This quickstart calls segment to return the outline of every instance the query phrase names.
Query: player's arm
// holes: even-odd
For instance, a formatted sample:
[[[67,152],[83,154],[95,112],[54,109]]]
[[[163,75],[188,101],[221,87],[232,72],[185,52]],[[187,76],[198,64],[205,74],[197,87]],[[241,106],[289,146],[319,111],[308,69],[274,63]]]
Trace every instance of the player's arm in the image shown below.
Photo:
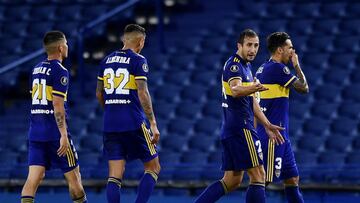
[[[53,95],[53,103],[55,120],[56,122],[61,135],[60,142],[60,146],[57,152],[59,156],[65,156],[68,149],[70,145],[69,144],[68,138],[67,129],[65,118],[64,98],[59,96]]]
[[[136,83],[138,92],[138,96],[143,109],[146,115],[146,116],[150,123],[150,128],[153,136],[152,143],[155,144],[159,141],[160,135],[160,133],[157,127],[156,119],[153,110],[152,103],[150,94],[148,90],[147,81],[142,79],[135,79]]]
[[[293,88],[298,92],[304,94],[308,93],[309,91],[309,87],[305,76],[299,64],[298,57],[296,53],[294,53],[291,59],[296,72],[298,79],[295,80],[292,84]]]
[[[284,143],[284,139],[280,133],[279,130],[283,130],[285,129],[281,127],[276,125],[271,124],[262,111],[261,111],[259,103],[256,100],[254,96],[253,99],[253,105],[254,115],[256,119],[256,121],[261,123],[264,127],[266,131],[266,132],[270,139],[275,140],[276,144],[280,144]]]
[[[104,89],[103,81],[99,80],[97,81],[96,96],[98,101],[102,108],[104,108],[104,103],[105,105],[103,94],[103,87]]]
[[[241,78],[237,78],[229,81],[230,91],[231,89],[232,94],[234,97],[238,97],[247,96],[259,91],[262,91],[269,90],[261,84],[261,83],[256,80],[257,81],[253,83],[253,85],[248,86],[244,86],[243,87]]]

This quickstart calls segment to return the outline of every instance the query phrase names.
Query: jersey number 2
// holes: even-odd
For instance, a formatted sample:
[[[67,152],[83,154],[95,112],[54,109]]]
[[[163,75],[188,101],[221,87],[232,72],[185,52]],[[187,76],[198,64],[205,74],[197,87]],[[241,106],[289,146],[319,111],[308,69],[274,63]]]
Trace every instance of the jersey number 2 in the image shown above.
[[[33,95],[32,100],[32,104],[35,105],[47,105],[48,103],[46,96],[46,80],[44,79],[39,79],[37,78],[33,80],[32,87]]]
[[[104,70],[104,76],[105,81],[104,86],[105,92],[108,94],[113,94],[115,89],[115,93],[118,94],[129,94],[129,89],[125,89],[126,84],[129,82],[129,73],[127,69],[118,68],[115,73],[112,68],[108,68]],[[116,81],[120,81],[119,83]]]

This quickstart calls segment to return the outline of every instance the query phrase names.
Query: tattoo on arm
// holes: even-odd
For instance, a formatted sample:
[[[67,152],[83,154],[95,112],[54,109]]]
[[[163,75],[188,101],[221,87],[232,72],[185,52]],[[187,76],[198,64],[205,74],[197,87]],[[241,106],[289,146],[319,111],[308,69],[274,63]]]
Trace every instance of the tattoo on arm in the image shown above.
[[[309,89],[308,84],[306,80],[306,78],[299,65],[296,65],[295,67],[296,73],[299,79],[295,80],[292,85],[297,92],[302,93],[304,94],[309,92]]]
[[[64,114],[60,112],[56,112],[55,114],[55,118],[58,128],[60,129],[64,127],[64,119],[65,121],[64,116]]]
[[[104,107],[103,91],[104,88],[103,81],[98,81],[97,83],[96,92],[96,96],[101,106]]]
[[[151,98],[147,87],[147,82],[143,80],[137,80],[136,83],[137,83],[139,100],[146,115],[150,122],[151,121],[155,121],[155,117],[153,111]]]

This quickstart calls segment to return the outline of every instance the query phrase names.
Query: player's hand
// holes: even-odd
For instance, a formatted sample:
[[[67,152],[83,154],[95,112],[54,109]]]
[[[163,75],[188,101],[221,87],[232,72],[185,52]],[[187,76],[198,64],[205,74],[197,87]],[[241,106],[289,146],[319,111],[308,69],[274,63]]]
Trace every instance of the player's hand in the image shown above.
[[[160,133],[158,129],[156,124],[152,125],[151,124],[150,129],[152,134],[152,138],[151,143],[153,144],[157,144],[159,142],[160,138]]]
[[[271,124],[266,127],[265,128],[267,134],[270,140],[274,140],[277,145],[282,144],[284,143],[284,139],[280,132],[278,131],[282,130],[286,130],[284,128],[276,125]]]
[[[60,141],[60,146],[58,150],[57,149],[57,153],[59,157],[66,156],[66,153],[70,146],[70,144],[67,136],[61,136]]]
[[[268,88],[267,88],[261,84],[257,78],[255,77],[254,76],[254,80],[253,84],[255,88],[256,91],[254,92],[259,92],[268,90]]]
[[[294,67],[298,65],[299,65],[298,56],[295,52],[296,51],[294,51],[291,57],[291,61]]]

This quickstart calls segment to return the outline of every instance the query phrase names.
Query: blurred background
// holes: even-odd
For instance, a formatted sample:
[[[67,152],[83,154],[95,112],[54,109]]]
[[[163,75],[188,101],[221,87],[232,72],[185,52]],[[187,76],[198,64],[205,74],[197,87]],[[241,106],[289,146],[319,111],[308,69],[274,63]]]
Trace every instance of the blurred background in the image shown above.
[[[310,87],[310,94],[303,96],[291,91],[290,102],[290,136],[300,172],[301,186],[306,202],[360,202],[360,72],[357,65],[360,61],[360,2],[356,0],[257,0],[251,1],[230,0],[224,1],[206,0],[0,0],[0,202],[19,202],[20,192],[27,175],[27,135],[30,109],[29,78],[33,66],[46,57],[42,49],[42,39],[45,32],[55,29],[63,31],[67,36],[70,54],[64,63],[71,73],[69,95],[69,128],[78,153],[82,177],[89,202],[106,202],[107,163],[102,156],[102,112],[95,97],[98,63],[104,56],[122,47],[120,36],[125,25],[129,23],[138,23],[147,29],[146,45],[142,53],[148,60],[150,69],[149,86],[162,138],[158,146],[162,168],[158,183],[150,202],[192,202],[207,184],[222,177],[219,132],[221,124],[221,68],[228,57],[236,51],[236,43],[239,33],[246,28],[251,28],[259,34],[260,50],[253,64],[253,72],[269,58],[265,41],[267,35],[276,31],[286,31],[291,37]],[[46,173],[46,179],[38,191],[37,202],[70,202],[68,191],[60,170],[53,170]],[[125,202],[134,201],[138,180],[143,172],[142,163],[136,161],[127,164],[121,196]],[[225,197],[218,202],[244,202],[245,188],[249,180],[245,177],[241,188]],[[281,185],[269,185],[267,192],[268,202],[285,202]]]

